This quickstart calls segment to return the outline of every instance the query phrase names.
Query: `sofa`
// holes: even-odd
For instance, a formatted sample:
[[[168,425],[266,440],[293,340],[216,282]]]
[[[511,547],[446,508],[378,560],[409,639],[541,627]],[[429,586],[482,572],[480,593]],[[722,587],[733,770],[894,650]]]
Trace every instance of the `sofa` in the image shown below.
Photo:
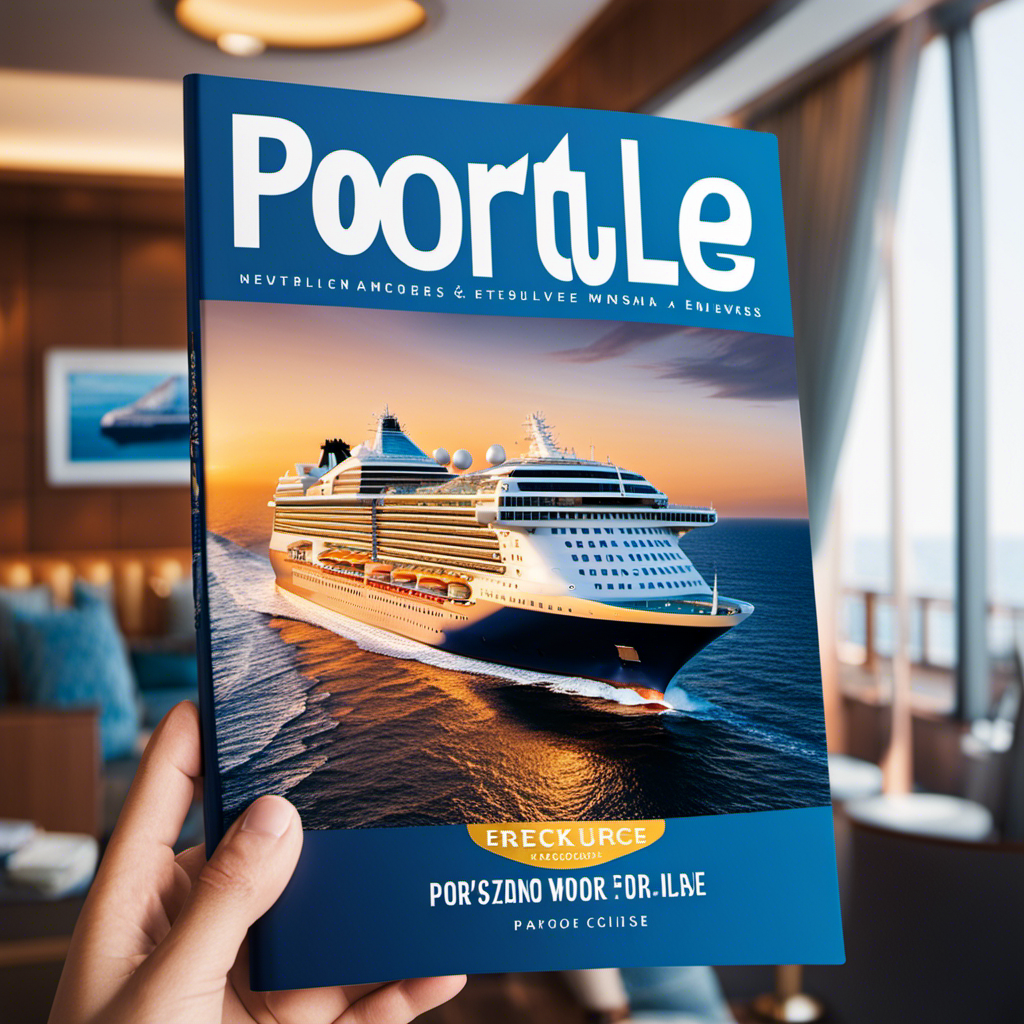
[[[11,620],[0,624],[0,640],[6,671],[0,693],[0,735],[5,771],[0,778],[0,817],[27,817],[52,830],[87,831],[104,840],[113,828],[148,736],[165,712],[181,699],[197,699],[194,616],[191,587],[191,552],[187,549],[158,549],[0,555],[0,614]],[[73,686],[90,672],[104,674],[102,663],[96,666],[98,641],[93,633],[101,632],[114,665],[109,674],[76,697]],[[48,688],[42,694],[18,676],[36,671],[28,647],[38,645],[38,673],[46,677]],[[113,699],[122,705],[114,734],[105,686],[116,680],[120,690]],[[198,841],[200,829],[193,820],[187,840]]]

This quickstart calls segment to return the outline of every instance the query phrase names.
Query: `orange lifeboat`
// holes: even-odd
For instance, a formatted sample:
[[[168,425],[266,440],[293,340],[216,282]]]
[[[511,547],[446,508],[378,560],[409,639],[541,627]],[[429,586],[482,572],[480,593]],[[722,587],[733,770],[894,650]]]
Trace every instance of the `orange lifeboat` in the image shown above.
[[[405,569],[395,569],[392,573],[391,579],[393,583],[409,586],[415,584],[417,576],[416,571]]]
[[[321,556],[321,561],[326,561],[346,571],[353,572],[362,572],[363,565],[369,560],[367,556],[360,553],[342,549],[338,549]]]
[[[332,565],[338,565],[351,556],[349,552],[339,549],[330,549],[322,552],[319,557],[320,562]]]
[[[394,567],[389,564],[378,562],[366,562],[364,569],[366,578],[380,582],[391,582]]]
[[[417,586],[421,590],[441,596],[447,596],[448,582],[441,574],[431,573],[419,575],[417,579]]]

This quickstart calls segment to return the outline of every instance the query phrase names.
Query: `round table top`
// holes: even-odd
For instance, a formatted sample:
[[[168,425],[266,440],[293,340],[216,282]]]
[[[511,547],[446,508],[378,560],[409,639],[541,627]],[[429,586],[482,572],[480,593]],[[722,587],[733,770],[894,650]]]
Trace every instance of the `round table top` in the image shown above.
[[[881,793],[883,785],[883,776],[881,768],[873,763],[842,754],[829,753],[828,758],[829,774],[831,795],[833,802],[843,803],[854,800],[867,798]]]
[[[981,841],[990,837],[994,825],[992,816],[987,808],[975,802],[953,796],[925,793],[912,793],[897,795],[880,795],[850,802],[845,805],[846,814],[855,822],[906,834],[964,841]]]

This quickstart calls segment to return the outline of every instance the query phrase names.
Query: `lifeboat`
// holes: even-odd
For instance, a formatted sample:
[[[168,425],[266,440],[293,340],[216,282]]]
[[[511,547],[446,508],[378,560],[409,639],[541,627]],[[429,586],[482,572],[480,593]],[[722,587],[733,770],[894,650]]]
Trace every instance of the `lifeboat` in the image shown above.
[[[321,554],[319,561],[347,572],[362,573],[364,565],[370,560],[367,555],[344,549],[332,549]]]
[[[406,569],[394,569],[391,576],[391,581],[397,584],[409,586],[415,585],[417,574],[415,571]]]
[[[468,600],[471,596],[471,589],[466,581],[461,579],[451,579],[448,584],[447,596],[451,599],[458,600]]]
[[[340,565],[345,559],[349,558],[351,553],[340,549],[330,549],[322,552],[319,556],[318,561],[331,565]]]
[[[421,590],[441,596],[447,596],[448,582],[442,575],[433,573],[422,574],[417,577],[417,587]]]
[[[389,564],[371,561],[366,563],[364,569],[365,574],[368,579],[380,582],[391,582],[394,567]]]

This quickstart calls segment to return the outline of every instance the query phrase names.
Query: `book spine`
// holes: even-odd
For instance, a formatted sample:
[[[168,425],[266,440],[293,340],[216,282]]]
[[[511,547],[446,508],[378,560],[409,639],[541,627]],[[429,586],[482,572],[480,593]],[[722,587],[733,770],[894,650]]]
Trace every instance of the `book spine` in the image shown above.
[[[189,75],[184,81],[185,218],[190,430],[192,575],[197,643],[200,723],[202,739],[205,837],[208,855],[214,849],[225,829],[222,812],[220,781],[217,766],[210,625],[207,596],[207,581],[202,412],[201,287],[201,193],[199,177],[199,79]]]

